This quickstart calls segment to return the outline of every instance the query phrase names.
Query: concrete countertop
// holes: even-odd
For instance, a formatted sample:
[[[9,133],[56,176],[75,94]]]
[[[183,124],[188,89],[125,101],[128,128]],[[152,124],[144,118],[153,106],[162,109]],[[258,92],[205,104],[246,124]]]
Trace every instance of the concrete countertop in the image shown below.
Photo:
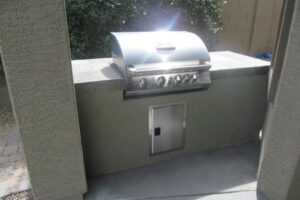
[[[73,80],[76,88],[85,85],[91,86],[95,86],[100,90],[123,89],[123,79],[120,73],[115,69],[109,65],[113,60],[110,58],[100,58],[98,59],[72,60]],[[238,76],[253,75],[260,73],[267,73],[268,69],[270,65],[270,62],[258,59],[240,54],[228,51],[220,51],[218,52],[210,52],[212,66],[210,70],[212,75],[212,79],[225,78]]]

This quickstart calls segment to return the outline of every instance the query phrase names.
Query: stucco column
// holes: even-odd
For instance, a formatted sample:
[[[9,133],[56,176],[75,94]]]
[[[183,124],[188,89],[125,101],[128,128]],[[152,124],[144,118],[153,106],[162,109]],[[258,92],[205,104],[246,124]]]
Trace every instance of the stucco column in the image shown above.
[[[82,199],[82,195],[86,190],[86,184],[82,149],[75,96],[71,70],[70,53],[64,0],[0,0],[0,43],[2,58],[15,117],[23,143],[31,182],[35,198],[44,200],[65,199]]]
[[[300,50],[300,1],[296,1],[294,9],[288,12],[294,12],[289,35],[288,41],[278,85],[275,97],[274,102],[269,104],[268,113],[263,132],[263,141],[261,157],[261,161],[259,169],[258,184],[258,189],[266,195],[270,200],[293,200],[299,199],[300,179],[300,169],[299,165],[300,151],[300,70],[300,58],[299,54]]]

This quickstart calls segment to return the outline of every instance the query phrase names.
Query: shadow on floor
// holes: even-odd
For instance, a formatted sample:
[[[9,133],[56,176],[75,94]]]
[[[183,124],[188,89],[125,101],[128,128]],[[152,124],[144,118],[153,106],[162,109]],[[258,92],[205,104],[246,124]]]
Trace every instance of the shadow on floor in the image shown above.
[[[10,105],[0,105],[0,135],[4,135],[13,132],[17,132],[17,130],[13,114],[12,109]]]
[[[85,200],[102,199],[190,199],[200,200],[213,199],[264,199],[257,197],[256,190],[256,179],[259,160],[260,141],[253,141],[245,144],[227,148],[200,153],[196,153],[151,165],[133,169],[118,173],[106,175],[101,177],[93,178],[88,178],[88,186],[89,190],[85,196]]]

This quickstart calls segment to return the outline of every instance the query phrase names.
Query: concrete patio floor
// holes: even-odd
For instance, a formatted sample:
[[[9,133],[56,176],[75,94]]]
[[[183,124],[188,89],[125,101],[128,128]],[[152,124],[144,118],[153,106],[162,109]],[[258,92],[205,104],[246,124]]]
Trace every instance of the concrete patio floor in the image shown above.
[[[6,195],[17,192],[29,189],[30,188],[30,184],[28,175],[27,168],[21,141],[19,135],[16,130],[15,123],[12,115],[11,108],[7,107],[0,107],[0,114],[1,112],[0,119],[0,198]]]
[[[202,153],[197,153],[147,166],[134,169],[114,174],[105,175],[100,177],[88,179],[88,191],[85,196],[85,200],[104,199],[110,200],[120,199],[124,200],[133,199],[172,199],[181,200],[185,199],[192,200],[203,200],[230,199],[247,200],[266,199],[261,196],[256,194],[256,179],[259,160],[260,141],[253,141],[242,145],[210,151]]]

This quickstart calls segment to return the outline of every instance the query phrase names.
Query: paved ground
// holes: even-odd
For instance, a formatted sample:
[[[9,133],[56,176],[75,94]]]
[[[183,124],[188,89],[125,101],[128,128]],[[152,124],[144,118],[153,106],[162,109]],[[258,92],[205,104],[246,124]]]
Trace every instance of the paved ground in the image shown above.
[[[24,154],[19,134],[17,133],[12,113],[10,108],[6,107],[1,107],[0,110],[0,171],[0,197],[16,192],[26,190],[30,188],[30,186],[26,164],[24,157]]]
[[[155,164],[104,176],[88,179],[88,186],[89,190],[85,196],[86,200],[95,200],[99,199],[112,200],[120,199],[125,200],[138,200],[151,199],[155,200],[162,199],[175,199],[181,200],[185,199],[192,200],[228,200],[251,200],[264,199],[257,196],[256,191],[256,178],[259,159],[260,141],[254,141],[242,145],[210,151],[202,153],[195,153]]]
[[[3,199],[1,200],[33,200],[33,196],[31,192],[31,190],[27,190],[23,191],[11,194],[1,198]]]

